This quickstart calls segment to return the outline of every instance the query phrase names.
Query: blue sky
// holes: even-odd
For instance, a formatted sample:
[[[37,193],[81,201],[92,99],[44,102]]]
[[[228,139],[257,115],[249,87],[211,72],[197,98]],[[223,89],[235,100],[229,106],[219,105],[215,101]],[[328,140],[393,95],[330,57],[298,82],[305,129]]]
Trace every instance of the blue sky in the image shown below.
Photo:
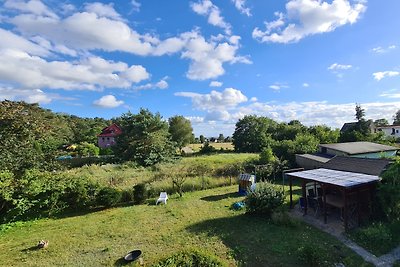
[[[391,123],[393,114],[400,108],[400,15],[400,1],[313,0],[262,1],[258,0],[196,0],[192,1],[172,0],[91,1],[21,0],[0,1],[0,99],[20,100],[39,103],[42,107],[79,116],[112,118],[128,111],[135,113],[142,107],[161,114],[165,119],[175,115],[182,115],[191,120],[196,135],[216,136],[220,133],[231,135],[238,119],[250,113],[286,122],[296,119],[307,125],[323,124],[338,128],[345,122],[354,120],[354,107],[357,102],[365,109],[367,119],[387,118]]]

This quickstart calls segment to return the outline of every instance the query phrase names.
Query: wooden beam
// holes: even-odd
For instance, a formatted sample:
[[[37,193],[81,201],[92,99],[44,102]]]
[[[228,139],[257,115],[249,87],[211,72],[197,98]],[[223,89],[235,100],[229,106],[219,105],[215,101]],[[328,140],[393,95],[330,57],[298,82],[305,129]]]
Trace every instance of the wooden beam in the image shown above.
[[[290,209],[294,208],[293,207],[293,203],[292,190],[292,178],[289,174],[289,179],[290,195]]]

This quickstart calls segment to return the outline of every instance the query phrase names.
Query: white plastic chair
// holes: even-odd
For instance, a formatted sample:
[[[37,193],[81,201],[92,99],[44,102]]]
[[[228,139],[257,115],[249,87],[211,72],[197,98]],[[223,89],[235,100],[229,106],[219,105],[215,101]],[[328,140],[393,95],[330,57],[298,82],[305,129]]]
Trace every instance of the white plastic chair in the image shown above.
[[[167,204],[167,198],[168,200],[167,192],[161,192],[159,197],[157,201],[156,202],[156,206],[158,203],[162,203]]]

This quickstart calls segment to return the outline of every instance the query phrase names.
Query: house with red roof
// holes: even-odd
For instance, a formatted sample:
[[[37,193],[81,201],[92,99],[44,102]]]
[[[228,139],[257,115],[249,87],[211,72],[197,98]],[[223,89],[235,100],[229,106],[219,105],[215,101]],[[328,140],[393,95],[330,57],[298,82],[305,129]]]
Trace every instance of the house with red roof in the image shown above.
[[[112,124],[112,125],[105,128],[102,131],[98,136],[98,146],[101,148],[107,148],[112,146],[116,144],[116,137],[122,133],[122,131],[120,127],[116,124]]]

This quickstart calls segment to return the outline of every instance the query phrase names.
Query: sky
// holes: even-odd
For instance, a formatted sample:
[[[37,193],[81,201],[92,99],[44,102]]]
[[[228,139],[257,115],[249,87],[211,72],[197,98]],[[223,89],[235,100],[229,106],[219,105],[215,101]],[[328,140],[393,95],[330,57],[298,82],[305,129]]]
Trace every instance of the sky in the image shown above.
[[[21,100],[31,103],[39,103],[41,107],[82,117],[101,117],[109,119],[127,112],[137,113],[142,107],[160,113],[165,120],[179,114],[191,120],[195,135],[216,136],[221,133],[227,136],[232,135],[237,121],[247,115],[267,116],[281,123],[296,119],[309,126],[322,124],[339,129],[344,122],[355,121],[355,105],[359,103],[365,111],[367,120],[385,118],[390,122],[400,106],[400,2],[396,0],[285,0],[196,0],[192,1],[174,0],[83,1],[57,0],[1,0],[0,5],[0,100]]]

